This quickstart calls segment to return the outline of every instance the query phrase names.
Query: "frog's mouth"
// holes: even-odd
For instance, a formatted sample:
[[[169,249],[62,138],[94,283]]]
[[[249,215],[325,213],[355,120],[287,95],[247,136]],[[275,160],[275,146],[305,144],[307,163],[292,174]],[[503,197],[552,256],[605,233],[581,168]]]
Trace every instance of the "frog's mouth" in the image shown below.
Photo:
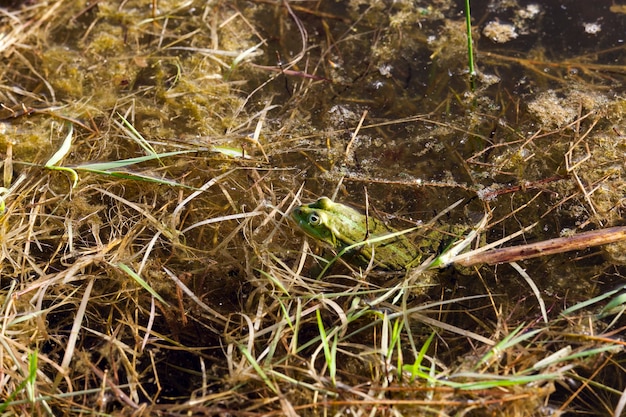
[[[309,225],[305,219],[305,216],[302,210],[298,207],[292,210],[290,214],[292,221],[294,221],[301,231],[310,236],[314,238],[316,237],[310,233],[312,232],[309,229]]]
[[[301,227],[304,223],[303,219],[302,218],[302,211],[298,206],[291,211],[290,216],[293,221],[297,223],[297,225]]]

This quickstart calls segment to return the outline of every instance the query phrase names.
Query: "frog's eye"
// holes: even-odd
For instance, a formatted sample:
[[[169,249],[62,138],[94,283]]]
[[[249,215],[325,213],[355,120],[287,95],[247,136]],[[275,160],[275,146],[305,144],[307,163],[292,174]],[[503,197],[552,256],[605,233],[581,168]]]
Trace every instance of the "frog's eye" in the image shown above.
[[[311,213],[308,220],[309,220],[309,224],[313,226],[319,226],[321,223],[321,218],[318,214],[314,213]]]

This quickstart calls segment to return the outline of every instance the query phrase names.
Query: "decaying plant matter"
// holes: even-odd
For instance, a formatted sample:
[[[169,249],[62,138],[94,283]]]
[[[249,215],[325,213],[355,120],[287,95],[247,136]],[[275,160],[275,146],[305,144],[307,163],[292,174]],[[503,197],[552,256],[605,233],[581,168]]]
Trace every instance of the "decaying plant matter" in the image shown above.
[[[392,2],[355,0],[332,2],[268,1],[13,1],[1,8],[0,144],[3,162],[0,226],[0,410],[9,415],[323,415],[499,415],[620,414],[624,408],[624,266],[623,217],[625,201],[624,48],[611,28],[623,12],[615,5],[597,16],[574,5],[562,10],[557,0],[522,6],[509,2],[471,3],[477,75],[468,77],[466,26],[454,1]],[[392,273],[351,266],[296,230],[287,214],[297,205],[324,195],[351,206],[418,239],[434,230],[442,238],[420,265]],[[454,253],[457,266],[432,270],[432,262],[469,236],[467,252]],[[556,244],[560,250],[529,259],[528,254]],[[493,265],[480,256],[497,256],[515,247]]]

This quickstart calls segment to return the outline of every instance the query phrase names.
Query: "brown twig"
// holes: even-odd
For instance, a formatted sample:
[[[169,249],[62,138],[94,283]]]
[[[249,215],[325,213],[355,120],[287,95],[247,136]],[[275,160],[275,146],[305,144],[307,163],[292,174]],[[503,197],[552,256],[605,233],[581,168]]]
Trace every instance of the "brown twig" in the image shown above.
[[[626,240],[626,226],[617,226],[619,227],[606,228],[582,233],[567,237],[557,238],[529,244],[480,252],[480,250],[473,251],[460,255],[453,260],[454,263],[464,266],[471,266],[479,264],[495,264],[506,263],[576,250],[612,243],[622,240]]]

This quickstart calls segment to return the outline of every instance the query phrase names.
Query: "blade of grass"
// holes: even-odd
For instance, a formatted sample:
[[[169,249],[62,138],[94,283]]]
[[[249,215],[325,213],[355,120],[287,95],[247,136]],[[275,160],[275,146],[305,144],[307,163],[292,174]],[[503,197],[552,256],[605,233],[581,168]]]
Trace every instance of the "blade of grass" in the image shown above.
[[[261,367],[256,360],[250,353],[246,347],[242,345],[238,345],[239,348],[242,353],[268,387],[277,395],[280,395],[280,392],[265,372]]]
[[[6,399],[3,403],[0,403],[0,413],[4,412],[8,406],[12,405],[16,397],[22,390],[26,389],[28,398],[31,403],[35,403],[35,394],[34,390],[36,378],[38,358],[38,354],[36,350],[28,354],[29,367],[29,371],[25,378]]]
[[[544,382],[562,378],[562,374],[558,373],[541,374],[533,375],[510,375],[502,376],[498,375],[468,372],[464,372],[455,374],[441,378],[426,373],[420,370],[415,370],[416,375],[427,382],[432,386],[442,386],[456,389],[469,391],[476,390],[482,390],[526,384],[537,382]],[[457,378],[468,382],[457,382],[452,379],[457,379]]]
[[[231,64],[229,72],[232,73],[238,65],[248,57],[253,55],[265,42],[266,41],[262,41],[257,44],[251,47],[237,55]]]
[[[472,82],[476,74],[474,62],[473,43],[472,35],[471,30],[471,19],[470,0],[465,0],[465,6],[466,28],[467,41],[468,59],[468,63],[469,73],[472,78]]]
[[[251,159],[252,157],[244,150],[246,149],[241,148],[222,146],[213,145],[208,149],[213,152],[219,153],[226,156],[236,158]]]
[[[545,303],[542,297],[539,289],[528,273],[515,262],[511,262],[510,264],[525,280],[533,292],[533,293],[538,301],[544,322],[548,323],[547,311],[546,308]]]
[[[121,270],[130,276],[134,280],[142,287],[148,291],[149,293],[166,306],[170,305],[144,280],[133,270],[122,262],[115,264],[111,264],[111,266],[115,267]]]
[[[329,345],[327,333],[322,320],[321,316],[320,309],[316,309],[316,315],[319,333],[320,333],[320,339],[323,347],[325,359],[329,369],[329,375],[334,386],[336,385],[336,363],[337,339],[337,333],[335,333],[332,347]]]
[[[67,172],[70,176],[73,184],[72,188],[75,188],[78,182],[78,175],[75,170],[71,168],[63,167],[57,165],[69,152],[72,144],[73,136],[73,124],[69,124],[69,128],[68,133],[63,141],[61,146],[46,163],[44,166],[48,169]]]
[[[402,374],[403,356],[402,352],[403,352],[401,340],[402,331],[404,327],[404,319],[398,319],[394,321],[394,325],[392,335],[391,346],[395,347],[397,354],[397,361],[396,365],[397,375],[398,380],[401,380]]]
[[[510,347],[520,343],[529,338],[533,337],[534,335],[543,331],[543,329],[537,329],[517,335],[521,332],[525,325],[522,323],[515,329],[505,336],[500,342],[495,345],[478,361],[474,367],[476,369],[493,357],[498,357]]]
[[[562,311],[561,315],[565,316],[577,311],[581,309],[584,309],[598,302],[613,296],[617,293],[621,291],[626,290],[626,283],[613,290],[606,292],[588,300],[583,301],[572,306]],[[603,309],[607,309],[608,306]]]
[[[127,179],[131,180],[148,182],[174,187],[180,187],[195,190],[196,188],[170,180],[159,178],[152,177],[147,175],[127,172],[105,171],[80,169],[83,171],[89,172],[106,176],[123,179]]]
[[[264,276],[284,293],[285,296],[289,297],[290,295],[288,290],[287,289],[279,279],[268,273],[262,270],[256,269],[257,272]]]
[[[69,152],[72,144],[73,134],[73,125],[69,123],[69,129],[67,134],[65,138],[60,147],[54,155],[46,162],[45,167],[49,168],[57,165]]]
[[[121,130],[125,132],[130,139],[136,142],[139,146],[145,150],[148,155],[152,155],[159,159],[156,151],[151,145],[135,128],[121,113],[117,113],[123,122],[113,121]]]
[[[73,166],[72,168],[80,170],[109,171],[136,164],[143,162],[164,158],[177,155],[197,152],[194,150],[183,150],[179,151],[174,151],[158,154],[154,154],[137,157],[115,161],[95,163],[90,163]]]
[[[35,350],[28,354],[29,369],[29,373],[26,379],[26,389],[28,396],[32,403],[34,403],[36,399],[36,388],[35,384],[36,380],[36,375],[38,367],[38,355],[37,350]]]
[[[532,367],[522,371],[518,374],[534,373],[551,365],[555,365],[571,361],[579,360],[602,354],[606,352],[613,352],[617,353],[623,349],[623,345],[615,343],[617,344],[607,344],[597,348],[583,350],[572,354],[571,351],[571,346],[567,346],[554,353],[551,354],[545,358],[538,361]]]
[[[403,371],[409,372],[411,375],[410,381],[413,382],[417,376],[417,372],[421,370],[423,360],[436,334],[433,332],[424,343],[421,348],[418,355],[415,360],[413,364],[409,365],[405,365],[402,367]]]
[[[60,367],[63,372],[59,372],[54,380],[53,391],[56,391],[62,378],[67,375],[67,371],[74,355],[78,338],[85,314],[95,280],[95,278],[91,278],[86,287],[78,309],[77,310],[66,346],[65,352]]]
[[[626,307],[626,293],[622,293],[613,298],[600,312],[600,317],[604,317],[608,315],[622,313]]]

